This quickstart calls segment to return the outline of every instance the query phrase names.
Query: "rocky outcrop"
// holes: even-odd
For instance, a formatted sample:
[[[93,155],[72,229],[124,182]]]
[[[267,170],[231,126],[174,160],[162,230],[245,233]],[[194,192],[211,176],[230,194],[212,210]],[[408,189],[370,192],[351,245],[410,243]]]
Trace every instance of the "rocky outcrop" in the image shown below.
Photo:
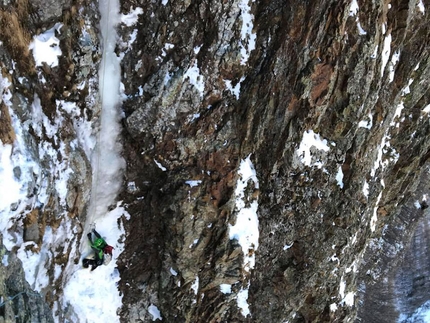
[[[55,22],[55,20],[61,20],[63,16],[63,11],[67,11],[71,6],[72,0],[66,0],[54,1],[30,0],[29,3],[30,3],[35,15],[37,16],[37,23]]]
[[[1,113],[0,138],[2,144],[13,144],[9,158],[14,161],[23,160],[13,170],[13,178],[21,184],[22,195],[17,202],[0,211],[2,218],[2,228],[6,241],[15,246],[10,252],[9,267],[4,267],[5,274],[1,278],[11,279],[11,285],[6,281],[4,299],[17,295],[13,302],[7,302],[6,322],[14,322],[13,315],[18,315],[15,322],[52,322],[53,309],[62,307],[57,302],[62,299],[63,271],[68,263],[79,262],[79,258],[68,257],[81,236],[82,224],[86,218],[86,210],[90,195],[91,181],[91,169],[89,157],[92,147],[91,139],[83,135],[90,132],[92,126],[97,127],[98,110],[97,101],[97,79],[98,63],[100,58],[98,32],[96,25],[98,9],[96,4],[83,1],[74,2],[66,1],[3,1],[0,5],[0,69],[0,109]],[[20,253],[26,255],[27,251],[40,259],[40,263],[34,263],[34,273],[47,276],[42,278],[49,282],[48,286],[31,286],[41,291],[41,296],[30,289],[23,276],[23,269],[16,255]],[[39,61],[30,44],[42,36],[42,43],[54,39],[51,48],[57,46],[58,62]],[[53,237],[57,231],[58,236],[52,241],[46,236]],[[61,318],[62,314],[56,311],[55,315]],[[24,262],[24,268],[32,265]]]
[[[47,323],[54,322],[51,309],[40,294],[31,289],[25,278],[21,262],[14,252],[8,251],[3,245],[0,238],[0,252],[2,264],[0,267],[0,293],[1,297],[0,310],[0,322],[16,322]]]
[[[429,4],[424,1],[249,1],[139,1],[121,1],[123,18],[118,30],[120,37],[117,50],[122,60],[123,104],[123,154],[128,164],[121,199],[131,218],[126,224],[126,247],[118,262],[123,306],[120,315],[124,322],[152,321],[156,305],[164,322],[392,322],[410,315],[430,298],[427,294],[427,221],[429,134]],[[11,118],[16,117],[26,126],[25,145],[40,170],[28,184],[28,203],[11,229],[25,240],[41,245],[47,225],[54,229],[69,222],[72,242],[79,241],[90,195],[91,181],[90,153],[93,148],[77,125],[97,128],[99,114],[97,73],[100,56],[97,3],[89,1],[4,1],[0,6],[1,47],[2,91],[10,91],[11,102],[1,102],[0,138],[4,144],[17,140]],[[248,207],[258,202],[259,244],[247,250],[229,234],[239,215],[238,198]],[[57,64],[37,63],[28,47],[34,36],[52,28],[62,53]],[[4,306],[4,317],[10,318],[19,304],[24,303],[42,323],[45,305],[28,305],[41,300],[30,292],[21,294]],[[10,264],[1,270],[7,297],[29,290],[26,286],[8,282]],[[238,170],[241,162],[249,157],[259,179],[241,178]],[[61,266],[80,259],[67,259],[72,243],[53,254],[54,263]],[[43,291],[46,301],[53,307],[62,291],[49,287]],[[61,174],[71,169],[64,194],[55,184]],[[235,192],[238,181],[244,182],[243,196]],[[38,99],[42,102],[40,114],[31,111]],[[39,146],[48,147],[53,154],[40,155]],[[255,255],[255,265],[251,270],[245,263]],[[58,320],[65,320],[68,314],[57,311]],[[66,160],[67,169],[60,168],[58,162]]]
[[[376,311],[366,299],[378,299],[377,282],[387,281],[387,286],[397,285],[404,270],[398,267],[418,221],[424,217],[422,210],[414,207],[415,198],[426,191],[416,191],[426,173],[428,116],[423,110],[428,103],[429,58],[426,49],[428,11],[422,11],[419,2],[358,2],[320,1],[316,3],[271,1],[248,4],[198,1],[184,2],[169,1],[164,5],[146,4],[137,27],[121,28],[124,40],[137,29],[133,50],[126,53],[123,62],[124,83],[128,99],[124,103],[126,157],[128,161],[127,180],[137,188],[122,195],[131,213],[128,242],[121,266],[125,321],[149,320],[151,316],[146,310],[151,303],[158,306],[164,320],[171,322],[334,322],[354,319],[359,311],[359,320],[371,323]],[[255,268],[248,278],[242,267],[244,250],[228,236],[229,226],[236,222],[235,196],[238,162],[251,154],[260,184],[258,193],[260,239]],[[250,315],[244,316],[237,304],[238,294],[250,281],[248,299]],[[309,161],[301,142],[308,136],[325,141],[326,149],[310,148]],[[398,318],[398,291],[390,289],[390,319]],[[232,284],[232,293],[222,294],[220,284]],[[200,180],[199,186],[189,187],[186,180]],[[131,4],[123,3],[123,13],[130,12]],[[189,77],[192,68],[200,77]]]

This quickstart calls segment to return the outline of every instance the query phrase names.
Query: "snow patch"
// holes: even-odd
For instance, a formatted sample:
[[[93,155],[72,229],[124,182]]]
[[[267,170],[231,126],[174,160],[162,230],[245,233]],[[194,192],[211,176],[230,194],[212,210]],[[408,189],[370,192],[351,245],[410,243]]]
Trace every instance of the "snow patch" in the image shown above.
[[[128,14],[121,14],[121,15],[120,19],[122,23],[129,27],[133,26],[134,25],[138,22],[139,15],[143,14],[143,9],[139,7],[137,7],[134,9],[132,8]]]
[[[257,214],[258,206],[258,199],[252,196],[253,191],[259,189],[259,183],[257,178],[255,169],[250,159],[250,154],[246,159],[241,161],[238,172],[240,178],[237,180],[235,192],[236,199],[235,204],[237,212],[236,221],[235,225],[229,224],[229,238],[238,240],[244,254],[243,265],[243,269],[248,273],[255,267],[255,252],[258,248],[259,244],[259,222]],[[248,288],[242,288],[237,295],[237,304],[240,309],[242,314],[246,317],[250,313],[247,301],[248,295],[249,282],[245,284]],[[247,279],[246,274],[243,279]]]
[[[196,276],[195,280],[191,286],[191,288],[194,292],[195,296],[196,295],[198,294],[199,286],[199,278],[200,277]]]
[[[330,257],[330,261],[335,262],[336,261],[339,265],[340,263],[340,261],[336,254],[334,254],[334,255]]]
[[[391,38],[392,40],[391,34],[390,34],[385,37],[384,42],[382,53],[381,62],[381,77],[383,77],[386,65],[388,61],[390,55],[391,49]]]
[[[403,88],[401,92],[401,96],[404,96],[410,93],[410,85],[413,83],[413,79],[409,79],[408,82],[408,84]]]
[[[353,16],[357,15],[359,8],[357,1],[358,0],[352,0],[349,11],[349,16]]]
[[[385,147],[390,145],[389,141],[390,137],[386,134],[385,134],[382,139],[378,149],[377,152],[377,157],[374,163],[374,165],[371,171],[371,176],[374,177],[379,167],[380,167],[381,165],[383,170],[388,163],[388,161],[383,162],[382,159],[383,154],[384,150]]]
[[[381,143],[378,148],[377,153],[376,159],[373,167],[371,171],[371,176],[374,177],[378,168],[381,167],[383,171],[388,165],[390,161],[396,163],[400,155],[396,151],[390,144],[390,140],[391,138],[389,134],[389,129],[387,129],[384,135],[381,140]],[[401,117],[402,112],[404,108],[404,104],[402,100],[397,104],[395,112],[389,125],[392,127],[394,126],[398,128],[401,121],[404,120],[397,121],[397,119]],[[401,91],[401,97],[408,93],[409,89],[409,85],[414,81],[410,79],[407,86]],[[383,161],[382,158],[385,153],[390,153],[390,156]]]
[[[248,289],[242,289],[238,292],[237,297],[237,302],[239,309],[240,307],[241,312],[244,317],[248,316],[250,314],[249,305],[247,301],[249,292],[248,293]]]
[[[372,128],[373,124],[373,118],[371,113],[369,113],[368,116],[368,120],[361,120],[358,125],[359,128],[365,128],[370,130]]]
[[[254,16],[251,12],[251,8],[249,5],[249,0],[240,0],[239,7],[241,11],[242,24],[241,29],[241,39],[240,43],[241,61],[241,65],[245,65],[249,58],[250,53],[255,49],[256,35],[253,31],[253,22]],[[254,0],[251,1],[254,2]]]
[[[152,321],[156,321],[157,319],[162,320],[161,314],[157,306],[156,306],[152,304],[148,307],[148,312],[150,313],[152,317]]]
[[[77,138],[77,143],[84,151],[87,157],[90,158],[96,143],[96,139],[92,132],[92,123],[87,120],[86,116],[82,115],[79,107],[73,102],[69,102],[61,100],[56,100],[57,110],[62,110],[66,112],[72,121],[73,125]]]
[[[344,298],[345,294],[346,285],[342,275],[341,281],[339,287],[339,294],[342,300]]]
[[[163,171],[167,171],[167,168],[166,168],[160,163],[156,160],[154,159],[155,164]]]
[[[397,118],[399,118],[401,115],[402,110],[404,109],[404,105],[403,102],[401,102],[397,105],[396,110],[391,123],[390,122],[390,126],[394,126],[399,127],[399,122],[397,122],[393,121]]]
[[[127,191],[130,192],[137,192],[138,190],[137,186],[136,188],[136,183],[133,181],[129,182],[127,184]]]
[[[353,292],[349,292],[345,294],[346,286],[346,285],[343,275],[341,278],[339,289],[339,293],[341,300],[340,304],[344,304],[348,306],[352,306],[354,305],[354,301],[355,293]]]
[[[240,81],[233,87],[232,85],[232,81],[230,80],[224,80],[224,83],[226,87],[230,92],[232,94],[236,97],[237,101],[239,99],[240,95],[241,81],[242,83],[245,78],[246,77],[241,77]]]
[[[284,245],[283,249],[284,251],[289,249],[293,246],[294,242],[289,245]]]
[[[11,144],[5,144],[0,141],[0,186],[8,189],[3,189],[0,195],[0,230],[3,234],[3,244],[9,251],[16,247],[20,247],[23,242],[22,235],[11,234],[8,229],[15,223],[18,227],[22,227],[21,219],[25,218],[29,211],[27,205],[33,205],[33,207],[42,207],[46,203],[48,198],[47,189],[47,180],[45,176],[41,171],[39,166],[33,159],[32,155],[28,150],[28,144],[25,142],[23,132],[28,130],[28,123],[24,124],[18,119],[13,110],[8,107],[15,136],[15,141]],[[30,189],[33,193],[36,187],[37,191],[35,195],[27,196]],[[4,100],[5,94],[3,90],[3,101],[8,106],[8,102]]]
[[[413,312],[411,315],[401,314],[398,320],[399,323],[419,323],[430,322],[430,301],[427,301]]]
[[[312,131],[314,130],[308,130],[303,133],[303,137],[298,149],[296,153],[299,157],[302,163],[307,166],[316,166],[320,169],[323,165],[322,161],[318,161],[312,164],[312,154],[310,149],[313,147],[318,150],[326,151],[327,153],[330,149],[327,144],[327,140],[323,139],[317,134]]]
[[[362,190],[363,194],[367,197],[365,198],[368,198],[369,192],[369,185],[365,179]]]
[[[1,72],[0,75],[0,102],[3,102],[9,107],[13,106],[11,101],[12,95],[9,88],[12,85],[8,79],[2,77]],[[1,113],[0,115],[1,117]]]
[[[131,33],[129,37],[128,44],[128,45],[131,50],[131,46],[135,41],[137,37],[138,29],[134,29],[132,33]]]
[[[166,73],[164,77],[163,84],[166,86],[170,81],[172,77],[172,76],[167,70]]]
[[[37,66],[43,66],[43,62],[52,67],[58,66],[58,56],[62,56],[62,52],[59,45],[61,41],[54,35],[56,30],[59,34],[61,27],[64,25],[60,23],[56,23],[52,28],[39,35],[34,36],[32,41],[29,46],[29,49],[32,50],[34,59]]]
[[[43,275],[38,276],[38,271],[41,260],[38,253],[26,249],[32,247],[37,250],[38,248],[34,242],[30,241],[22,244],[18,250],[17,255],[22,262],[25,278],[32,288],[39,292],[41,291],[41,289],[49,284],[49,280],[47,276],[46,269]],[[40,267],[44,268],[43,265]],[[37,284],[35,283],[37,279]]]
[[[341,165],[340,167],[339,165],[338,171],[336,175],[336,177],[337,185],[342,189],[344,187],[343,180],[344,175],[342,169]]]
[[[231,286],[232,288],[231,284],[220,284],[220,289],[221,293],[226,294],[231,294],[232,290],[231,292]]]
[[[189,185],[191,187],[195,187],[199,185],[199,183],[200,185],[202,181],[200,180],[188,180],[184,182],[186,183],[185,184]]]
[[[164,57],[167,55],[167,51],[168,51],[174,48],[174,44],[169,43],[165,43],[164,48],[162,48],[162,52],[161,56]]]
[[[66,146],[60,136],[60,129],[62,126],[64,120],[64,116],[57,110],[57,114],[52,116],[53,120],[52,121],[44,114],[40,100],[36,94],[34,100],[31,106],[31,119],[25,123],[25,130],[33,129],[37,136],[41,138],[45,136],[53,140],[54,144],[48,141],[41,141],[38,146],[38,153],[41,160],[49,161],[49,175],[46,176],[46,181],[48,177],[54,182],[54,186],[60,200],[60,205],[66,208],[67,182],[68,184],[69,177],[73,172],[69,164],[69,160],[64,157],[68,155],[66,151]],[[58,155],[59,153],[64,159],[59,162]],[[44,205],[46,201],[41,201]],[[71,146],[73,146],[73,142],[71,142]],[[58,147],[54,147],[55,143]]]
[[[9,256],[6,254],[4,254],[2,258],[2,264],[5,268],[6,267],[9,265],[8,260]]]
[[[374,51],[370,57],[373,59],[375,59],[377,57],[378,51],[379,46],[377,44],[374,50]]]
[[[382,195],[382,191],[381,191],[378,196],[375,205],[373,212],[373,215],[370,222],[370,227],[372,232],[374,232],[376,228],[377,216],[377,212],[380,200],[381,200]]]
[[[425,14],[425,8],[422,0],[419,0],[418,5],[417,3],[418,8],[423,15]]]
[[[202,45],[199,46],[194,47],[194,49],[193,50],[195,55],[197,55],[199,53],[202,46]]]
[[[367,33],[362,27],[359,21],[358,22],[358,17],[357,19],[357,28],[360,36],[361,35],[366,35]]]
[[[354,305],[354,301],[355,293],[353,292],[348,292],[345,296],[343,300],[344,303],[348,306],[352,306]]]
[[[240,177],[237,181],[235,190],[237,215],[235,225],[229,224],[229,236],[231,240],[234,239],[238,240],[244,254],[244,269],[248,272],[255,267],[255,256],[254,251],[258,249],[259,241],[259,223],[257,213],[258,205],[258,201],[254,199],[251,203],[245,204],[246,200],[248,203],[251,198],[246,192],[250,181],[254,184],[255,189],[259,189],[259,183],[257,178],[255,169],[250,159],[250,154],[246,159],[241,161],[238,172]]]
[[[183,77],[184,80],[188,78],[190,83],[197,89],[200,94],[200,97],[203,98],[204,94],[204,79],[200,72],[199,67],[198,69],[197,59],[195,59],[194,64],[191,66],[189,68],[186,72]]]
[[[394,73],[394,68],[399,60],[400,55],[400,51],[398,49],[392,56],[391,62],[389,65],[389,80],[390,84],[394,79],[394,77],[395,71]]]

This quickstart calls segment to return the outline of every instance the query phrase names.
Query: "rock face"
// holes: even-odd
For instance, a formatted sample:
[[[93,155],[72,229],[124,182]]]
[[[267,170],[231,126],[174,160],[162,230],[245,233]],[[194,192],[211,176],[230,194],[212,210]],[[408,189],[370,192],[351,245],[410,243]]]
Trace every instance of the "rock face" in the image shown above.
[[[285,1],[275,0],[255,1],[150,1],[121,1],[122,22],[118,28],[124,90],[123,153],[128,164],[121,199],[132,218],[126,223],[126,247],[118,262],[124,306],[119,313],[123,322],[147,322],[157,318],[153,310],[156,305],[164,322],[392,322],[409,317],[430,298],[428,250],[429,115],[430,110],[429,3],[425,1]],[[76,229],[76,242],[80,237],[80,227],[85,219],[91,181],[88,147],[72,144],[79,136],[76,119],[97,125],[98,115],[96,76],[100,57],[97,5],[90,1],[3,1],[0,12],[2,76],[11,83],[11,108],[22,122],[31,123],[34,117],[29,111],[37,96],[51,125],[63,120],[55,135],[30,129],[26,136],[27,145],[46,172],[37,173],[31,186],[37,197],[43,182],[51,188],[47,205],[33,204],[24,221],[25,229],[14,228],[28,241],[41,242],[47,225],[56,228],[68,218]],[[259,243],[248,250],[229,235],[239,216],[237,182],[245,182],[244,195],[239,197],[247,207],[258,202]],[[36,65],[28,46],[37,29],[48,30],[58,22],[62,24],[58,37],[62,53],[57,65]],[[64,198],[54,187],[56,177],[48,172],[54,159],[69,159],[72,171]],[[16,139],[5,104],[1,103],[0,138],[4,144]],[[239,176],[240,163],[249,157],[259,181]],[[48,142],[59,155],[38,156],[38,145]],[[74,102],[81,113],[68,115],[63,101]],[[50,306],[56,301],[52,287],[43,291]],[[22,285],[5,294],[9,296],[29,290]],[[5,317],[11,317],[12,303],[4,308]],[[42,301],[33,313],[46,313]],[[68,314],[56,314],[65,322]],[[74,261],[65,257],[58,264]],[[255,257],[255,267],[246,264]],[[25,302],[24,295],[13,302]]]
[[[63,14],[63,10],[69,9],[71,5],[71,0],[65,0],[55,1],[53,0],[49,1],[35,0],[31,0],[30,3],[36,14],[38,18],[37,22],[40,23],[53,22],[53,21],[61,19]]]
[[[0,293],[2,297],[1,302],[0,322],[16,322],[47,323],[54,322],[51,310],[48,305],[40,294],[35,292],[31,289],[24,276],[21,262],[18,258],[15,253],[8,251],[3,245],[0,239],[0,253],[2,260],[2,264],[0,267]]]
[[[288,1],[248,2],[242,2],[170,1],[163,5],[143,2],[139,5],[146,10],[139,18],[138,27],[121,28],[125,38],[137,28],[136,40],[123,61],[124,84],[129,99],[124,102],[126,155],[129,162],[127,180],[136,184],[136,192],[123,194],[132,215],[121,271],[124,295],[124,318],[133,322],[152,318],[145,309],[151,304],[157,304],[164,321],[173,322],[336,322],[356,319],[364,322],[395,321],[401,310],[414,311],[429,295],[420,291],[419,301],[408,300],[403,293],[420,274],[406,273],[404,255],[414,247],[414,259],[429,248],[423,241],[409,246],[418,221],[426,221],[421,203],[425,203],[428,149],[428,115],[423,110],[429,102],[428,83],[429,71],[427,11],[422,11],[419,2],[408,2]],[[229,226],[235,223],[238,211],[234,205],[238,163],[250,154],[261,186],[250,194],[258,197],[260,241],[254,270],[248,275],[242,267],[244,254],[236,240],[229,240]],[[237,304],[237,296],[248,286],[249,314],[245,317]],[[324,149],[314,146],[307,152],[303,137],[326,140]],[[232,284],[232,293],[222,294],[220,284]],[[186,180],[200,180],[199,186],[189,187]],[[199,78],[189,77],[191,68],[199,73]],[[131,4],[123,3],[123,12],[129,12]],[[387,310],[380,311],[382,299]],[[426,269],[417,265],[417,273]],[[137,96],[141,87],[144,96]]]
[[[10,251],[8,265],[0,265],[2,289],[0,295],[5,304],[0,310],[6,322],[53,322],[53,313],[63,321],[68,314],[67,310],[55,311],[62,292],[63,271],[68,262],[80,261],[77,259],[69,259],[69,254],[81,235],[81,225],[85,220],[91,184],[91,169],[87,153],[92,148],[78,143],[91,140],[82,136],[82,126],[91,128],[92,121],[97,125],[97,87],[96,83],[99,57],[98,50],[99,40],[96,25],[98,11],[96,4],[81,2],[70,5],[70,1],[3,1],[0,5],[0,69],[0,109],[1,113],[0,138],[2,144],[13,144],[9,156],[2,156],[2,162],[7,159],[26,158],[26,170],[16,166],[13,170],[13,178],[22,183],[20,200],[5,209],[0,207],[1,225],[6,242],[15,246]],[[46,34],[44,41],[50,38],[49,30],[59,46],[59,62],[37,62],[30,48],[35,36]],[[33,274],[49,282],[46,286],[38,286],[33,281],[30,286],[25,280],[23,266],[27,269],[33,265]],[[30,260],[22,265],[17,256],[26,254],[39,255],[40,263],[36,264]],[[46,246],[45,237],[53,233],[60,232],[57,245]],[[2,195],[8,193],[9,187],[2,187]],[[70,230],[70,236],[60,233]],[[7,302],[8,297],[14,297],[13,301]],[[31,289],[40,290],[40,294]],[[55,43],[48,47],[55,47]]]

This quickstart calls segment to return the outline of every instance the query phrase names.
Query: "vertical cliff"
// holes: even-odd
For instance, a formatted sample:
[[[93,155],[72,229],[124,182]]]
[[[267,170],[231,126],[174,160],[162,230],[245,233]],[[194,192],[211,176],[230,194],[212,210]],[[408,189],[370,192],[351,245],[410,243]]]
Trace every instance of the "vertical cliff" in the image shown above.
[[[118,227],[125,226],[124,250],[116,261],[122,306],[117,312],[122,322],[281,322],[413,322],[428,306],[428,229],[429,115],[430,111],[429,2],[422,0],[400,1],[286,1],[130,0],[120,2],[121,20],[117,29],[118,39],[115,51],[121,61],[121,141],[126,167],[124,178],[117,180],[125,216],[118,220]],[[80,262],[79,245],[88,213],[94,167],[90,163],[100,128],[100,101],[98,72],[103,50],[100,40],[98,3],[90,1],[31,1],[17,0],[0,3],[1,108],[0,131],[2,164],[11,161],[8,175],[22,186],[16,198],[0,199],[1,227],[9,250],[34,262],[49,278],[47,284],[30,283],[51,307],[56,321],[82,321],[63,296],[63,286],[73,274],[66,269]],[[41,59],[36,52],[36,40],[46,43],[53,56]],[[17,167],[21,155],[27,159],[26,167]]]
[[[123,66],[124,83],[128,99],[124,103],[128,169],[127,180],[137,187],[123,196],[133,217],[130,221],[127,252],[119,268],[123,271],[124,317],[147,320],[152,318],[145,309],[151,304],[157,305],[164,320],[180,322],[322,322],[352,320],[357,316],[362,322],[373,322],[384,315],[393,322],[403,310],[400,303],[412,311],[420,304],[407,301],[397,287],[406,271],[400,265],[416,228],[415,221],[424,221],[423,208],[413,206],[425,202],[428,146],[428,82],[429,70],[427,13],[422,2],[288,1],[241,2],[167,1],[163,4],[143,3],[137,26],[121,29],[125,38],[135,35],[134,47],[124,55]],[[259,183],[258,189],[246,178],[245,204],[258,200],[259,246],[245,251],[229,233],[241,212],[235,200],[239,164],[250,155]],[[249,272],[243,266],[244,258],[255,251],[255,268]],[[387,300],[387,313],[367,301],[376,299]],[[378,288],[381,282],[391,287],[383,295]],[[123,11],[129,12],[134,4],[124,4]],[[428,248],[422,243],[417,248]]]

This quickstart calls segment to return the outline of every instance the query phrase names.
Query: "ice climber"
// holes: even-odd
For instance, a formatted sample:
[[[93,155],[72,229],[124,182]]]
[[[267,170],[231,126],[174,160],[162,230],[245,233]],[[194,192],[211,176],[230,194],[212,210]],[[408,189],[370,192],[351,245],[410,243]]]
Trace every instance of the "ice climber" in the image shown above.
[[[106,243],[106,242],[96,230],[92,228],[92,231],[87,236],[90,242],[91,246],[95,253],[94,259],[88,258],[83,259],[83,267],[85,268],[92,267],[91,270],[92,271],[99,266],[103,264],[108,264],[112,257],[112,251],[114,248]],[[96,238],[94,241],[92,238],[92,233]]]

